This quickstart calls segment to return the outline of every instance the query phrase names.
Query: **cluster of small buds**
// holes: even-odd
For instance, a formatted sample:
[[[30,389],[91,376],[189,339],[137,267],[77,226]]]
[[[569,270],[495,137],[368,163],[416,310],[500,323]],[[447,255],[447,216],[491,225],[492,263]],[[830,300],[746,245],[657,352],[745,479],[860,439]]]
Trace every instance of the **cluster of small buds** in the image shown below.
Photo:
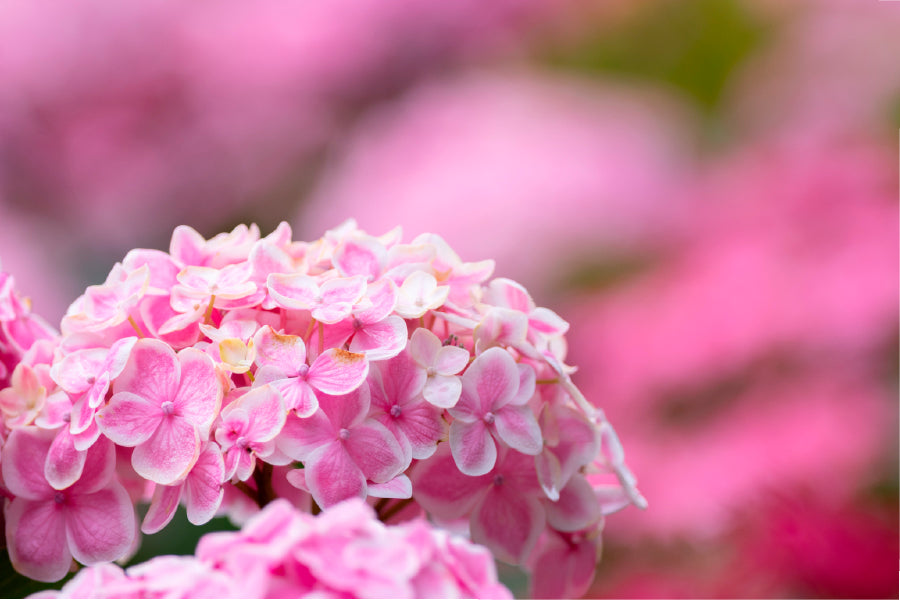
[[[208,533],[200,539],[195,557],[161,556],[126,569],[106,563],[82,570],[60,590],[38,593],[31,598],[325,598],[511,598],[510,591],[498,582],[493,557],[486,549],[432,527],[422,518],[387,527],[375,518],[374,511],[359,499],[348,500],[315,517],[297,512],[289,502],[280,498],[252,517],[239,532]]]
[[[313,242],[295,242],[285,222],[264,238],[254,225],[206,239],[187,226],[175,229],[169,251],[131,250],[101,285],[92,286],[68,308],[57,337],[48,329],[31,327],[31,350],[19,352],[9,387],[2,391],[4,445],[1,456],[8,544],[13,565],[23,574],[44,581],[58,580],[70,569],[72,558],[88,565],[121,558],[136,548],[134,502],[151,502],[140,528],[146,534],[164,529],[182,503],[192,524],[203,524],[217,514],[246,515],[248,501],[262,508],[277,497],[289,498],[297,508],[318,513],[353,497],[371,502],[383,522],[424,513],[437,525],[466,533],[502,561],[533,569],[536,591],[584,592],[593,573],[562,584],[558,578],[595,562],[604,516],[629,504],[644,505],[617,438],[602,412],[586,401],[570,379],[573,369],[564,364],[566,322],[552,311],[537,307],[521,284],[492,276],[493,262],[464,263],[438,235],[424,234],[404,244],[399,228],[375,238],[348,222]],[[40,527],[44,544],[33,543]]]

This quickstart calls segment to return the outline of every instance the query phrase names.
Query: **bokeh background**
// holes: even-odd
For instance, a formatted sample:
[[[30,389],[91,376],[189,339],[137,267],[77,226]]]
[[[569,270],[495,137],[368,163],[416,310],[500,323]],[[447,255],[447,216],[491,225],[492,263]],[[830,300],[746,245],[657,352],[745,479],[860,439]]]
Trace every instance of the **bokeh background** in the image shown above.
[[[300,2],[173,1],[37,3],[15,0],[0,3],[0,259],[38,312],[54,324],[87,285],[99,283],[132,246],[166,249],[173,227],[187,223],[208,237],[242,222],[257,222],[265,234],[286,219],[299,239],[315,239],[350,216],[374,235],[401,224],[408,238],[425,231],[440,233],[465,260],[497,259],[496,275],[514,278],[571,322],[569,362],[581,367],[575,381],[616,426],[650,509],[628,509],[607,519],[604,553],[590,597],[897,597],[898,537],[898,128],[900,124],[900,4],[870,0],[494,0],[312,0]]]

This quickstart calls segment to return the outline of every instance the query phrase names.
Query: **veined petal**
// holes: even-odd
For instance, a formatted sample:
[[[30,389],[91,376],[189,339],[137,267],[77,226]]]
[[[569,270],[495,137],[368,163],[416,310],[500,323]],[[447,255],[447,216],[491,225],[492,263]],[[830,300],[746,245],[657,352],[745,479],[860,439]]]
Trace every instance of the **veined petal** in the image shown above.
[[[302,338],[298,336],[277,334],[269,325],[263,327],[255,334],[253,339],[257,354],[257,364],[262,368],[276,368],[288,377],[296,375],[301,365],[305,365],[307,355],[306,346]]]
[[[406,499],[412,497],[412,485],[410,480],[405,474],[401,474],[385,483],[380,483],[368,482],[367,487],[368,495],[372,497]]]
[[[87,452],[75,450],[74,441],[67,427],[62,427],[58,431],[50,448],[44,466],[44,476],[53,488],[61,490],[69,487],[79,479],[82,473]]]
[[[177,357],[181,367],[181,376],[176,396],[172,398],[176,408],[181,414],[198,428],[201,438],[205,439],[211,426],[219,411],[224,392],[222,382],[216,371],[214,363],[208,355],[194,348],[186,348],[178,353]]]
[[[467,396],[476,400],[478,406],[483,413],[490,412],[493,408],[503,406],[515,397],[519,387],[520,375],[515,362],[510,354],[502,348],[496,347],[487,350],[477,357],[462,376],[463,391],[460,405]]]
[[[115,560],[122,557],[131,547],[135,533],[135,515],[133,505],[124,487],[117,482],[112,482],[109,486],[91,494],[81,495],[68,499],[69,506],[66,516],[66,531],[68,544],[74,558],[84,564],[88,565]]]
[[[557,530],[567,532],[572,532],[584,529],[599,520],[602,516],[601,507],[592,487],[582,475],[578,474],[572,477],[560,494],[558,501],[545,503],[548,524]]]
[[[484,422],[479,420],[469,423],[455,421],[450,425],[449,442],[453,457],[460,471],[465,474],[471,476],[485,475],[494,467],[497,457],[497,450],[496,445]]]
[[[529,326],[533,329],[547,335],[563,335],[569,330],[569,323],[564,320],[556,313],[549,309],[543,307],[534,309],[529,316]]]
[[[157,485],[154,490],[148,511],[143,520],[141,526],[141,531],[145,534],[153,534],[163,529],[173,518],[177,509],[182,492],[183,484],[179,483],[172,486]]]
[[[174,351],[164,342],[150,338],[144,338],[135,343],[129,359],[114,385],[114,392],[127,391],[143,398],[148,402],[158,406],[167,401],[172,400],[181,378],[180,366]]]
[[[369,363],[364,355],[346,351],[338,348],[331,348],[319,355],[309,369],[307,380],[314,388],[330,395],[340,395],[349,393],[358,388],[365,380],[369,370]]]
[[[53,497],[55,491],[46,480],[39,465],[43,465],[50,447],[55,437],[55,432],[34,427],[13,428],[2,449],[2,460],[0,466],[6,488],[15,496],[25,499],[42,500]]]
[[[321,304],[325,306],[336,304],[348,304],[353,305],[359,302],[365,294],[367,286],[366,277],[360,275],[349,277],[342,277],[331,279],[323,283],[320,288],[321,294]]]
[[[424,368],[432,367],[437,361],[437,356],[442,347],[440,339],[432,332],[424,328],[416,328],[413,332],[409,340],[408,346],[410,355],[418,364]],[[468,352],[465,359],[468,360]]]
[[[397,302],[398,294],[397,286],[389,279],[382,279],[368,285],[365,296],[371,303],[371,306],[355,313],[355,317],[359,319],[362,323],[368,324],[381,321],[392,313]]]
[[[113,395],[108,404],[97,413],[96,420],[103,434],[120,446],[132,447],[143,443],[151,437],[163,419],[164,414],[159,405],[147,400],[143,397],[127,391],[123,391]]]
[[[395,357],[404,349],[407,343],[407,326],[404,320],[396,315],[392,315],[380,322],[369,324],[357,331],[349,347],[350,352],[365,354],[369,360],[383,360]]]
[[[316,503],[323,508],[327,508],[344,500],[355,497],[363,499],[367,496],[366,480],[362,472],[340,442],[335,441],[318,449],[310,455],[305,463],[304,471],[306,484]]]
[[[399,474],[410,465],[404,459],[402,449],[393,434],[381,424],[372,419],[349,430],[349,435],[343,442],[346,451],[367,479],[379,483],[387,481]]]
[[[507,405],[495,412],[495,424],[499,437],[512,448],[524,454],[533,455],[539,454],[543,447],[543,443],[540,428],[529,406],[521,406]]]
[[[201,452],[197,462],[185,480],[184,497],[188,520],[195,525],[202,525],[213,518],[221,503],[224,493],[224,465],[221,452],[216,444],[208,443]]]
[[[136,447],[132,455],[132,465],[137,473],[143,477],[161,485],[169,485],[185,476],[199,456],[200,437],[195,426],[183,419],[175,417],[169,417],[161,420],[157,429],[147,441]]]
[[[319,406],[317,397],[313,389],[305,380],[295,377],[275,380],[270,384],[281,393],[284,403],[285,410],[289,411],[293,410],[297,416],[305,418],[310,416],[315,413]]]
[[[428,512],[438,518],[449,520],[461,517],[469,512],[490,484],[491,475],[473,477],[465,475],[459,471],[448,445],[440,443],[435,454],[427,460],[415,464],[411,474],[413,485],[414,495],[418,503]]]
[[[455,346],[449,345],[447,346],[442,346],[436,355],[433,365],[436,373],[443,375],[453,375],[457,374],[465,368],[468,363],[470,356],[468,350]]]
[[[275,387],[269,385],[265,385],[250,390],[235,403],[248,413],[250,421],[246,436],[256,442],[263,442],[273,439],[281,430],[285,421],[286,411],[282,397]]]
[[[68,572],[71,566],[72,557],[66,537],[66,526],[64,513],[52,499],[48,501],[33,501],[18,496],[8,504],[5,511],[6,529],[6,542],[10,560],[16,571],[32,579],[45,582],[61,580]]]
[[[387,252],[383,245],[375,239],[368,236],[364,237],[345,239],[335,248],[332,259],[335,266],[344,277],[357,275],[365,277],[369,281],[375,280],[382,272],[387,260]]]
[[[510,488],[506,485],[501,484],[492,486],[473,512],[470,523],[472,541],[487,546],[495,557],[510,564],[521,564],[531,552],[545,524],[545,513],[541,504],[537,499]]]
[[[308,456],[321,446],[329,444],[337,439],[337,432],[326,414],[319,410],[309,417],[301,419],[292,414],[288,415],[280,434],[276,438],[276,444],[279,450],[295,460],[306,461]]]
[[[267,288],[271,297],[279,307],[294,309],[311,309],[319,303],[320,294],[319,287],[313,277],[301,274],[282,274],[275,273],[267,275]]]

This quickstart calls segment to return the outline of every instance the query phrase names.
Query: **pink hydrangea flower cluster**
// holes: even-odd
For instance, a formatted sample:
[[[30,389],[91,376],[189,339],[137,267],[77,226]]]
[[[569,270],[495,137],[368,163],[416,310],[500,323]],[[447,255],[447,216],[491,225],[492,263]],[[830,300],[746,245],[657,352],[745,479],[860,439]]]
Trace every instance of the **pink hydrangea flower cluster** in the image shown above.
[[[424,514],[441,527],[467,533],[500,560],[532,569],[534,591],[540,596],[581,594],[592,579],[604,516],[629,504],[644,505],[615,434],[601,411],[586,401],[574,384],[564,360],[567,323],[551,310],[537,306],[524,288],[512,280],[492,277],[493,261],[464,263],[438,235],[425,234],[403,243],[399,228],[380,236],[368,235],[349,221],[313,242],[295,242],[286,222],[265,238],[251,225],[206,240],[190,227],[176,228],[168,251],[131,250],[100,285],[91,286],[71,305],[61,323],[61,335],[22,357],[3,397],[4,413],[5,442],[2,457],[7,542],[14,567],[27,576],[44,581],[58,580],[69,571],[73,559],[88,565],[122,558],[136,547],[134,502],[151,502],[140,528],[145,534],[162,530],[182,503],[192,524],[205,523],[218,513],[246,514],[248,500],[261,508],[279,496],[316,513],[351,499],[369,500],[382,521]]]
[[[374,511],[358,498],[341,503],[316,517],[300,513],[286,500],[278,499],[248,521],[241,532],[208,533],[199,541],[196,557],[160,556],[125,570],[109,563],[84,569],[59,591],[49,591],[31,596],[37,598],[259,598],[342,597],[427,598],[511,598],[510,592],[498,582],[493,558],[487,550],[429,525],[423,518],[387,527],[375,518]]]

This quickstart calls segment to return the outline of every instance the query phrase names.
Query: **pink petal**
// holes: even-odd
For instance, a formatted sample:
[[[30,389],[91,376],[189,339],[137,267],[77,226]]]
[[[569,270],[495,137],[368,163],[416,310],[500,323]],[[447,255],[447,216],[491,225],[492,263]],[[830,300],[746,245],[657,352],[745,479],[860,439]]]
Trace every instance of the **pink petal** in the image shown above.
[[[473,477],[462,474],[457,467],[447,444],[439,444],[437,452],[430,459],[415,464],[411,474],[414,497],[425,510],[439,519],[452,520],[458,518],[468,513],[484,492],[491,481],[492,475]]]
[[[382,321],[365,326],[357,331],[349,347],[350,351],[356,353],[363,353],[370,360],[384,360],[396,356],[403,350],[407,343],[407,326],[405,321],[400,317],[393,315]]]
[[[50,376],[63,389],[73,394],[78,394],[87,390],[92,385],[87,382],[98,374],[108,352],[106,348],[95,348],[72,352],[51,367]]]
[[[178,353],[177,357],[181,367],[181,377],[176,396],[170,399],[175,402],[175,406],[188,421],[197,426],[202,439],[206,439],[209,430],[219,411],[224,391],[222,382],[216,371],[214,363],[208,355],[194,348],[186,348]]]
[[[75,448],[73,439],[67,428],[63,427],[58,432],[49,450],[44,466],[44,475],[52,487],[58,490],[68,488],[80,478],[85,462],[87,451],[78,452]]]
[[[453,375],[448,376],[442,375],[435,375],[428,378],[423,389],[423,395],[426,401],[439,408],[453,408],[457,403],[460,397],[462,388],[462,383],[461,378]]]
[[[497,278],[491,281],[488,287],[490,296],[492,303],[528,314],[531,313],[535,306],[533,301],[525,288],[520,284],[512,280],[505,278]]]
[[[387,260],[387,253],[383,245],[376,240],[363,238],[361,239],[348,239],[344,241],[335,249],[332,261],[342,276],[362,275],[369,281],[375,280],[381,273]]]
[[[363,324],[369,324],[381,321],[392,313],[397,302],[398,292],[396,285],[390,279],[382,279],[368,285],[366,292],[366,297],[372,304],[369,308],[355,313],[355,315]]]
[[[173,486],[156,485],[148,511],[143,520],[141,526],[141,531],[145,534],[152,534],[161,530],[171,521],[174,516],[178,506],[183,486],[182,484],[177,484]]]
[[[440,339],[433,333],[427,329],[421,328],[416,328],[413,332],[409,340],[409,352],[412,358],[421,366],[426,368],[431,367],[436,363],[438,354],[442,347]],[[468,360],[468,353],[466,353],[466,360]]]
[[[546,308],[536,308],[529,316],[529,325],[532,329],[551,336],[563,335],[569,330],[569,324],[554,312]]]
[[[238,400],[237,404],[250,414],[250,427],[244,435],[256,442],[263,442],[273,439],[281,430],[285,421],[286,411],[281,394],[272,386],[266,385],[253,389]]]
[[[529,406],[521,406],[507,405],[495,412],[495,424],[498,435],[504,442],[512,448],[527,455],[536,455],[540,453],[543,447],[543,442],[540,428]]]
[[[442,346],[436,355],[433,366],[437,373],[443,375],[455,375],[464,369],[468,363],[470,357],[469,353],[466,349],[455,346]]]
[[[115,560],[123,556],[131,547],[136,530],[134,509],[129,496],[121,484],[114,482],[108,487],[93,493],[70,498],[66,519],[66,530],[69,547],[74,558],[86,565]]]
[[[505,485],[493,485],[473,512],[470,523],[472,541],[487,546],[496,558],[510,564],[519,564],[529,555],[545,525],[545,512],[539,501]]]
[[[16,571],[32,579],[45,582],[57,581],[67,575],[72,563],[72,558],[66,538],[66,526],[64,513],[54,501],[32,501],[20,497],[12,500],[5,509],[6,531],[6,542],[10,560]]]
[[[333,396],[347,394],[358,389],[365,380],[369,370],[369,363],[364,355],[345,351],[337,348],[331,348],[318,356],[309,371],[307,381],[316,389]]]
[[[497,448],[483,420],[470,423],[455,421],[450,425],[449,441],[452,454],[460,471],[468,476],[477,476],[486,474],[494,467],[497,457]]]
[[[292,414],[288,415],[281,432],[276,439],[277,447],[287,455],[295,460],[305,461],[307,456],[323,445],[327,445],[337,439],[337,432],[326,414],[319,410],[309,417],[301,419]]]
[[[327,508],[349,498],[358,497],[362,499],[366,497],[366,479],[362,472],[341,444],[336,441],[318,449],[310,455],[305,463],[305,473],[306,483],[316,503],[323,508]]]
[[[366,277],[360,275],[350,277],[330,279],[321,285],[321,304],[325,306],[337,304],[348,304],[352,305],[358,303],[364,295],[367,287]]]
[[[116,447],[109,439],[101,438],[87,450],[80,478],[67,491],[71,493],[86,494],[92,493],[106,486],[115,475],[116,457]]]
[[[367,485],[367,491],[369,496],[381,498],[393,498],[404,499],[412,497],[412,485],[410,479],[405,475],[401,474],[387,482],[383,483],[377,483],[369,482]]]
[[[412,453],[412,458],[420,460],[428,458],[435,452],[438,440],[444,437],[446,430],[446,423],[442,418],[440,409],[422,401],[408,403],[403,406],[400,418],[395,421],[396,425],[410,444]]]
[[[204,448],[199,457],[197,462],[186,479],[184,496],[188,520],[195,525],[201,525],[212,519],[220,506],[224,493],[224,488],[222,484],[225,479],[224,474],[224,465],[221,453],[216,444],[210,442]]]
[[[519,374],[519,385],[516,394],[512,400],[510,400],[510,404],[520,406],[528,403],[534,395],[536,387],[536,375],[534,369],[529,366],[519,364],[517,366]],[[499,405],[494,408],[500,408]]]
[[[113,395],[108,404],[97,413],[96,420],[103,434],[120,446],[132,447],[143,443],[151,437],[163,419],[164,414],[159,405],[148,401],[143,397],[127,391],[123,391]]]
[[[70,418],[70,431],[74,434],[82,433],[94,422],[94,418],[96,411],[96,407],[91,406],[92,398],[87,394],[82,394],[71,407]]]
[[[200,437],[195,426],[180,418],[168,417],[161,420],[158,427],[149,440],[136,447],[132,455],[132,466],[139,475],[158,484],[169,485],[186,475],[199,456]]]
[[[264,326],[253,336],[254,344],[257,351],[257,364],[264,368],[274,367],[281,371],[285,376],[292,376],[296,375],[300,366],[306,364],[306,347],[303,339],[298,336],[277,334],[270,326]]]
[[[319,288],[314,278],[301,274],[270,274],[267,278],[267,288],[270,295],[279,307],[291,309],[304,309],[309,310],[318,304]]]
[[[542,489],[546,495],[551,501],[555,501],[559,499],[560,491],[564,484],[561,477],[561,469],[559,461],[554,454],[545,448],[540,454],[536,456],[535,463],[538,479]]]
[[[165,343],[155,339],[145,338],[138,341],[133,347],[130,358],[115,383],[114,392],[128,391],[143,398],[147,401],[158,406],[164,402],[172,399],[177,389],[180,378],[180,366],[173,350]]]
[[[13,429],[2,449],[2,461],[0,461],[4,484],[12,495],[26,499],[41,500],[53,497],[54,491],[44,477],[43,470],[38,466],[44,464],[49,449],[55,437],[55,432],[34,427]]]
[[[602,517],[601,510],[593,489],[583,476],[577,475],[570,479],[569,483],[562,490],[558,501],[545,503],[548,524],[559,531],[572,532],[587,528]]]
[[[531,596],[535,598],[575,598],[582,597],[589,587],[594,578],[597,559],[597,545],[593,540],[586,538],[576,543],[571,542],[556,534],[549,534],[553,537],[547,542],[547,547],[541,550],[536,558],[531,580]]]
[[[410,465],[404,459],[402,450],[394,435],[379,423],[373,420],[369,421],[353,428],[343,443],[347,453],[351,457],[366,479],[379,483],[385,482],[393,478]]]
[[[298,417],[307,417],[312,415],[318,409],[319,405],[318,399],[312,387],[306,381],[299,378],[286,378],[272,381],[270,385],[277,389],[284,401],[284,407],[286,411],[294,411]],[[257,379],[257,381],[265,381],[265,379]]]
[[[495,347],[487,350],[477,357],[463,375],[463,389],[460,405],[468,395],[471,399],[466,401],[466,404],[472,403],[479,407],[484,413],[491,411],[494,407],[501,407],[514,398],[519,386],[520,375],[515,362],[510,354],[502,348]]]

